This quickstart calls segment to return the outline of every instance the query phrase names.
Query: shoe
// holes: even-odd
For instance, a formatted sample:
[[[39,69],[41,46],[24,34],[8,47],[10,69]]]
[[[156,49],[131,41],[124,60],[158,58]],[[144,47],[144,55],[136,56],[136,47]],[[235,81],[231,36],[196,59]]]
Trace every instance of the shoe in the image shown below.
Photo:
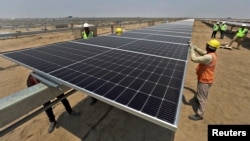
[[[73,109],[69,115],[74,116],[80,116],[80,112],[77,112],[75,111]]]
[[[228,44],[224,46],[226,47],[224,48],[228,49],[232,49],[233,48],[228,45]]]
[[[93,98],[92,96],[89,104],[90,105],[94,105],[97,101],[97,99]]]
[[[189,118],[191,120],[198,121],[199,120],[203,120],[203,117],[200,116],[196,114],[194,115],[190,115]]]
[[[56,122],[50,122],[49,128],[48,129],[48,133],[52,133],[53,132],[56,125]]]

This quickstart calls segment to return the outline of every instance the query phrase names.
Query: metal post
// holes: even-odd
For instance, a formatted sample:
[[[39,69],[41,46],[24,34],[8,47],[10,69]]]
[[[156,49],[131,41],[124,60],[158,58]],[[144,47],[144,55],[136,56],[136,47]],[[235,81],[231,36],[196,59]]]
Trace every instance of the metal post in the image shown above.
[[[18,127],[25,123],[26,122],[30,120],[36,116],[43,112],[49,108],[53,106],[62,100],[66,98],[76,92],[76,90],[72,90],[64,94],[64,96],[55,100],[46,106],[44,107],[42,107],[38,109],[26,116],[11,124],[2,130],[0,132],[0,137],[1,137]]]

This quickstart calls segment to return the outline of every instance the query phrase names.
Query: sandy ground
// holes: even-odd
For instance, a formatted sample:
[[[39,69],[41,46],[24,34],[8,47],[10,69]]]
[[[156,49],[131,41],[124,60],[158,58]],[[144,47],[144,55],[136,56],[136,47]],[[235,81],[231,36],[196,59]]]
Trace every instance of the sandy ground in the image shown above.
[[[88,105],[89,99],[85,93],[77,92],[68,98],[73,108],[81,113],[81,117],[72,117],[65,113],[64,107],[59,103],[53,107],[55,114],[59,124],[52,134],[47,134],[48,120],[44,112],[4,136],[0,140],[3,141],[42,141],[46,140],[61,141],[133,141],[166,141],[171,140],[169,131],[163,128],[134,116],[118,109],[108,105],[99,101],[93,106]],[[249,124],[250,120],[250,112],[248,109],[250,105],[250,81],[250,62],[249,57],[250,41],[248,37],[241,49],[237,50],[218,49],[217,53],[219,58],[216,70],[214,83],[210,91],[204,120],[195,122],[188,119],[188,115],[192,114],[197,107],[193,99],[196,89],[196,81],[195,68],[197,64],[193,63],[189,60],[186,73],[181,111],[177,130],[175,134],[174,141],[207,141],[207,126],[210,124]],[[0,98],[9,95],[22,89],[26,88],[25,82],[28,74],[31,70],[25,68],[3,58],[0,58]],[[75,39],[71,32],[59,33],[14,39],[4,40],[0,40],[0,52],[4,52],[14,50],[39,46],[56,42],[60,42]],[[210,27],[203,23],[196,21],[194,25],[194,29],[192,35],[192,42],[201,48],[205,49],[205,44],[210,38],[212,32]],[[232,38],[232,34],[228,34],[220,43],[228,42]],[[216,37],[219,37],[219,32]]]

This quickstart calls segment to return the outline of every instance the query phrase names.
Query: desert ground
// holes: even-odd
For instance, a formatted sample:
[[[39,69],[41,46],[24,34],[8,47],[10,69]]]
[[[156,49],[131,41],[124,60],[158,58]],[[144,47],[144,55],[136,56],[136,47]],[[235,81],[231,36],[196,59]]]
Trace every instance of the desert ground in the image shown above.
[[[172,140],[169,131],[159,126],[134,116],[114,107],[108,105],[99,101],[95,105],[91,106],[87,103],[89,99],[87,95],[81,92],[78,92],[68,97],[73,109],[81,112],[81,117],[72,117],[67,114],[61,103],[56,104],[53,108],[58,124],[57,128],[50,135],[47,131],[49,123],[45,113],[42,113],[0,138],[1,141],[68,141],[163,141]],[[181,108],[178,126],[174,137],[174,141],[207,141],[207,128],[209,124],[250,124],[250,94],[250,58],[250,41],[249,37],[244,41],[243,45],[239,50],[235,49],[231,50],[223,49],[217,49],[218,59],[215,74],[215,80],[210,90],[205,116],[203,120],[199,121],[192,121],[188,119],[188,115],[193,114],[197,106],[193,99],[195,94],[197,81],[195,71],[196,64],[189,59],[186,71]],[[26,88],[26,79],[31,70],[16,64],[10,61],[0,57],[0,98],[7,96]],[[4,40],[0,40],[0,53],[15,50],[40,46],[57,42],[61,42],[76,39],[70,31],[63,33],[58,33]],[[206,42],[211,39],[212,28],[200,21],[195,21],[192,36],[192,42],[199,47],[205,49]],[[228,32],[223,40],[219,39],[220,33],[216,34],[221,43],[228,43],[234,34]],[[237,46],[234,42],[233,46]]]

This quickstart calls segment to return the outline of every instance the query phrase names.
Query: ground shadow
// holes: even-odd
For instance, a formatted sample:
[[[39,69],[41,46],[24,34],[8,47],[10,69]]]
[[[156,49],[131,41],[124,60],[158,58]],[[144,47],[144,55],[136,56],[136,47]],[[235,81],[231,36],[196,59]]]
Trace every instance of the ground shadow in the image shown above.
[[[194,95],[188,102],[184,95],[182,97],[182,101],[184,105],[187,105],[192,106],[193,111],[196,112],[198,108],[199,105],[196,99],[196,91],[194,89],[187,87],[183,87],[188,90],[194,94]]]
[[[172,141],[174,136],[174,132],[168,129],[138,117],[109,105],[100,101],[91,106],[88,104],[89,98],[86,99],[88,100],[84,100],[78,103],[73,109],[82,113],[79,117],[74,117],[70,116],[65,112],[59,116],[58,121],[57,119],[59,125],[58,128],[63,128],[79,138],[83,141],[126,141],[130,140],[143,141]]]
[[[233,39],[234,35],[235,37],[236,31],[238,27],[234,27],[234,30],[231,31],[231,26],[227,26],[230,27],[225,33],[225,37],[226,36],[231,39]],[[242,43],[241,45],[242,47],[247,49],[250,50],[250,38],[248,37],[246,37]],[[212,30],[213,25],[214,24],[210,23],[203,21],[203,23],[210,27]],[[220,32],[217,32],[217,35],[216,35],[218,39],[220,36]],[[211,29],[211,33],[212,35],[212,31]]]

